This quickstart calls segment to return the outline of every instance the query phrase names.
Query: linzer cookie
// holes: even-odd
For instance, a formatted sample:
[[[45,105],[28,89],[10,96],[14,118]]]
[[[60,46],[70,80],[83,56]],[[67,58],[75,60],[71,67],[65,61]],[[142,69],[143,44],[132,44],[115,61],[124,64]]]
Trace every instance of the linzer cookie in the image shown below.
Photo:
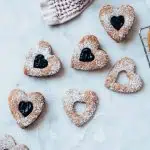
[[[82,126],[90,120],[94,115],[97,108],[98,102],[98,98],[95,92],[91,91],[86,91],[82,92],[74,89],[72,89],[68,90],[65,94],[64,99],[64,108],[66,113],[71,120],[76,126],[80,127]],[[86,104],[86,108],[85,112],[84,112],[80,114],[77,113],[74,107],[76,103],[82,103]]]
[[[9,135],[6,135],[0,139],[0,150],[9,150],[13,148],[16,144],[16,143],[13,137]]]
[[[9,99],[8,97],[9,106],[13,116],[14,117],[21,128],[25,128],[32,124],[39,116],[44,108],[45,100],[44,96],[40,93],[37,92],[33,93],[28,93],[28,94],[23,91],[19,89],[14,89],[10,94]]]
[[[24,74],[26,75],[38,77],[45,77],[53,75],[59,72],[59,71],[61,67],[61,63],[59,59],[59,58],[54,55],[52,55],[52,49],[49,43],[45,41],[40,41],[37,46],[36,49],[31,49],[26,58],[26,60],[24,68]]]
[[[143,85],[143,82],[140,76],[135,73],[136,66],[135,65],[134,61],[131,59],[126,57],[124,58],[123,58],[116,63],[111,70],[108,75],[105,82],[105,86],[110,89],[116,92],[127,93],[133,93],[138,91],[142,89]],[[119,73],[121,73],[122,72],[126,72],[127,76],[129,80],[130,81],[126,84],[121,84],[117,82],[117,79],[119,75]]]
[[[128,35],[129,31],[133,25],[135,19],[135,15],[134,8],[129,5],[122,5],[121,7],[117,8],[110,5],[105,5],[100,11],[100,15],[99,13],[100,19],[100,20],[106,31],[116,42],[120,42]]]
[[[13,137],[9,135],[5,135],[4,137],[0,139],[0,150],[29,150],[29,149],[26,145],[20,144],[21,145],[17,144],[16,143]]]
[[[109,60],[108,56],[106,52],[100,49],[100,45],[98,39],[93,35],[86,35],[88,36],[84,36],[80,41],[77,47],[74,52],[73,56],[72,57],[71,64],[72,68],[78,69],[81,70],[95,70],[100,69],[104,67],[108,64]]]
[[[41,0],[41,5],[40,3],[41,8],[41,12],[44,20],[45,20],[48,25],[52,25],[61,24],[72,19],[80,14],[91,4],[93,0]]]

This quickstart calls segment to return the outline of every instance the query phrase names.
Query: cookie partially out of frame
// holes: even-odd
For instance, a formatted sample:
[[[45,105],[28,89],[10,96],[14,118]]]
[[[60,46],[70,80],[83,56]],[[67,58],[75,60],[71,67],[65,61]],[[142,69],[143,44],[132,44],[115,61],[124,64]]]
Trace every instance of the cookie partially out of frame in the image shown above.
[[[71,67],[75,69],[84,70],[95,70],[100,69],[104,67],[108,64],[109,60],[107,53],[103,50],[100,49],[100,45],[98,39],[93,35],[85,35],[80,41],[78,45],[73,54],[71,61]]]
[[[109,73],[107,77],[106,76],[105,86],[110,89],[116,92],[125,93],[133,93],[137,92],[142,89],[143,85],[143,82],[140,76],[135,72],[136,70],[136,66],[133,60],[127,57],[125,57],[123,58],[117,62],[116,63],[112,68]],[[120,72],[124,72],[126,73],[129,80],[127,84],[121,84],[117,82],[117,79],[119,75],[119,73],[122,73]]]
[[[94,115],[96,111],[98,103],[98,98],[95,92],[88,90],[84,91],[80,91],[75,89],[71,89],[66,92],[64,97],[63,99],[64,109],[66,113],[71,120],[76,126],[80,127],[87,123]],[[86,105],[85,113],[84,111],[82,114],[78,114],[74,108],[76,103],[85,103]]]
[[[61,63],[58,57],[52,54],[52,49],[49,43],[45,41],[40,41],[35,49],[31,49],[28,54],[26,58],[25,64],[24,67],[24,74],[29,76],[40,77],[45,77],[53,75],[59,72],[59,71],[61,67]]]
[[[43,95],[41,93],[37,92],[30,93],[26,93],[23,91],[19,89],[14,89],[10,94],[8,100],[10,109],[14,118],[15,118],[18,124],[21,128],[25,128],[32,124],[38,118],[42,112],[44,108],[45,104],[45,99]]]
[[[115,7],[111,5],[106,5],[101,8],[99,16],[100,16],[100,20],[106,31],[111,37],[113,39],[117,42],[121,42],[124,38],[125,39],[133,25],[135,19],[135,15],[134,8],[132,6],[128,5],[123,5],[119,7]]]

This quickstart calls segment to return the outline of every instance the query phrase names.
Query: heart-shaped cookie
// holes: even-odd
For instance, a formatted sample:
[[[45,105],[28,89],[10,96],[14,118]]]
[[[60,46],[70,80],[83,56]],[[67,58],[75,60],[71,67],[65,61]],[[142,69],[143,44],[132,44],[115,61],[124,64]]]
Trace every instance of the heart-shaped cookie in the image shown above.
[[[117,8],[110,5],[105,5],[100,11],[100,15],[99,13],[100,19],[100,20],[106,31],[116,42],[120,42],[128,35],[129,31],[132,27],[135,19],[135,15],[134,8],[129,5],[122,5],[121,7]]]
[[[0,150],[29,150],[27,146],[22,144],[21,145],[17,145],[13,137],[9,135],[6,135],[0,139]]]
[[[94,115],[97,108],[98,102],[98,98],[95,92],[91,91],[87,91],[81,92],[77,90],[73,89],[68,90],[65,94],[64,99],[64,108],[66,113],[74,124],[79,127],[82,126],[90,120]],[[85,112],[84,112],[81,114],[79,114],[76,112],[74,107],[76,103],[82,103],[86,104],[86,108]]]
[[[41,0],[41,11],[43,18],[46,22],[48,25],[52,25],[61,24],[72,19],[80,14],[90,5],[93,0]]]
[[[13,137],[9,135],[6,135],[0,139],[0,150],[9,150],[13,148],[16,144],[16,143]]]
[[[10,94],[9,99],[8,97],[9,106],[13,116],[14,117],[21,128],[25,128],[32,124],[39,116],[44,108],[45,100],[44,96],[40,93],[37,92],[33,93],[26,94],[25,92],[19,89],[14,89]]]
[[[134,61],[131,59],[126,57],[124,58],[123,58],[116,63],[111,70],[108,75],[105,82],[105,86],[110,89],[117,92],[126,93],[133,93],[139,91],[143,86],[143,82],[139,75],[138,76],[135,72],[136,67]],[[121,73],[122,72],[126,72],[127,76],[129,80],[128,84],[123,84],[117,83],[117,79],[119,75],[119,73]]]
[[[52,55],[52,49],[49,43],[45,41],[40,41],[36,49],[31,49],[26,58],[26,60],[24,68],[24,74],[26,75],[38,77],[45,77],[56,74],[60,69],[61,68],[61,64],[59,58],[54,55]]]
[[[29,149],[26,145],[20,144],[22,145],[17,145],[14,147],[9,150],[29,150]]]
[[[86,35],[88,36],[84,36],[80,41],[76,49],[75,50],[71,60],[71,64],[72,68],[78,69],[81,70],[93,70],[100,69],[104,67],[108,64],[109,60],[108,56],[106,52],[100,49],[100,45],[98,39],[93,35]]]

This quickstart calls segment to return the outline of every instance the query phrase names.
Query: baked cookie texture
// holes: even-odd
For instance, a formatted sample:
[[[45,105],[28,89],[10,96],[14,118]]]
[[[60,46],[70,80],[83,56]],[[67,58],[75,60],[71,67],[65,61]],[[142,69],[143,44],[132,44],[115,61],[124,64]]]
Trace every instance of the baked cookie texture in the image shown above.
[[[75,69],[83,70],[87,71],[88,70],[95,70],[100,69],[104,67],[108,64],[109,60],[109,58],[106,52],[105,51],[100,49],[100,45],[98,39],[93,35],[85,35],[80,41],[78,45],[73,54],[71,61],[71,67]]]
[[[43,18],[49,26],[50,25],[54,25],[61,24],[70,20],[74,18],[83,12],[93,1],[94,0],[41,0],[40,6],[41,8],[41,13]]]
[[[44,108],[45,104],[45,100],[44,96],[40,93],[39,92],[29,93],[28,94],[23,91],[19,89],[14,89],[10,94],[8,99],[9,107],[13,116],[16,120],[18,124],[21,128],[25,128],[32,124],[38,118],[42,112]]]
[[[6,135],[0,139],[0,150],[6,150],[4,149],[8,150],[7,149],[9,150],[13,148],[16,144],[16,143],[13,137],[9,135]]]
[[[40,77],[45,77],[53,75],[59,72],[59,71],[61,67],[61,63],[58,57],[52,54],[52,49],[49,43],[45,41],[40,41],[37,46],[36,49],[31,49],[28,54],[26,58],[25,64],[24,67],[24,74],[29,76]]]
[[[111,5],[106,5],[102,7],[99,14],[100,18],[100,20],[106,31],[111,37],[113,39],[117,42],[121,42],[124,38],[125,39],[133,25],[135,18],[135,12],[133,7],[129,5],[123,5],[118,8],[115,7]]]
[[[112,68],[109,73],[107,77],[106,76],[105,86],[110,89],[116,92],[125,93],[133,93],[137,92],[142,89],[143,85],[143,82],[140,76],[135,72],[136,70],[136,66],[133,60],[127,57],[125,57],[123,58],[117,62],[116,63]],[[118,78],[120,72],[123,72],[121,71],[126,72],[127,76],[129,80],[128,84],[121,84],[117,82],[117,78]]]
[[[66,113],[73,123],[78,127],[80,127],[86,124],[94,115],[96,111],[98,103],[98,98],[95,92],[89,90],[85,91],[80,91],[76,89],[71,89],[67,91],[66,91],[65,95],[63,99],[64,109]],[[75,109],[74,107],[76,103],[85,103],[86,105],[86,110],[82,114],[78,114]]]
[[[21,145],[17,144],[16,143],[13,137],[9,135],[6,135],[0,139],[0,150],[29,150],[29,149],[26,145],[20,144]]]

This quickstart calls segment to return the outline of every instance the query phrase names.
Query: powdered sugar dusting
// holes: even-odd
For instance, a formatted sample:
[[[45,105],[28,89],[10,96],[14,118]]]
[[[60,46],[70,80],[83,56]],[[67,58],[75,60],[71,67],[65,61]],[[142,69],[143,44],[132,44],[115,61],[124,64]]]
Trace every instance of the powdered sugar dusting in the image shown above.
[[[109,60],[108,56],[106,52],[102,50],[100,50],[100,45],[98,39],[93,35],[86,35],[88,36],[84,36],[80,41],[79,44],[75,50],[73,55],[72,57],[71,64],[72,68],[84,70],[93,70],[100,69],[104,67],[108,64]],[[95,57],[95,59],[93,61],[89,62],[83,62],[79,60],[81,52],[84,48],[89,48]]]
[[[118,42],[122,41],[126,36],[131,28],[134,22],[135,17],[135,13],[133,8],[131,6],[127,5],[122,5],[121,7],[117,8],[114,7],[110,5],[107,5],[103,7],[100,11],[100,18],[101,22],[103,25],[108,34],[115,40]],[[125,22],[121,29],[119,31],[114,28],[111,24],[111,21],[110,21],[113,16],[120,16],[120,15],[124,16]]]
[[[107,87],[112,90],[118,92],[127,93],[131,93],[139,91],[143,86],[143,82],[139,75],[138,76],[135,72],[136,67],[134,61],[131,59],[126,57],[124,58],[123,58],[114,65],[114,66],[109,73],[106,79],[105,83],[106,87]],[[118,76],[121,71],[125,71],[127,74],[129,80],[128,84],[120,84],[116,82]]]
[[[9,97],[9,106],[12,113],[17,122],[20,126],[21,128],[25,128],[27,127],[35,121],[41,113],[44,107],[44,98],[42,94],[35,92],[37,93],[33,93],[27,94],[24,92],[18,89],[12,91]],[[33,109],[31,113],[26,117],[23,116],[18,109],[19,103],[22,101],[27,102],[29,102],[27,101],[32,102],[33,106]]]
[[[55,74],[60,70],[61,66],[60,60],[54,55],[51,54],[52,50],[52,49],[48,42],[42,41],[40,41],[37,46],[36,49],[31,49],[28,54],[26,58],[26,60],[24,68],[24,72],[26,75],[39,77],[43,77],[53,75]],[[42,54],[44,57],[48,62],[48,66],[42,69],[38,68],[34,68],[34,60],[37,55],[40,55],[38,54]]]
[[[94,92],[90,91],[81,92],[78,90],[74,89],[71,89],[66,92],[63,101],[64,99],[64,108],[67,114],[75,125],[79,127],[82,126],[93,117],[97,107],[98,102],[98,98]],[[76,102],[83,103],[87,104],[86,105],[86,108],[85,112],[81,113],[83,114],[79,114],[74,110],[74,106]]]
[[[16,145],[16,143],[12,136],[9,135],[5,135],[4,137],[0,139],[0,150],[10,149]]]

